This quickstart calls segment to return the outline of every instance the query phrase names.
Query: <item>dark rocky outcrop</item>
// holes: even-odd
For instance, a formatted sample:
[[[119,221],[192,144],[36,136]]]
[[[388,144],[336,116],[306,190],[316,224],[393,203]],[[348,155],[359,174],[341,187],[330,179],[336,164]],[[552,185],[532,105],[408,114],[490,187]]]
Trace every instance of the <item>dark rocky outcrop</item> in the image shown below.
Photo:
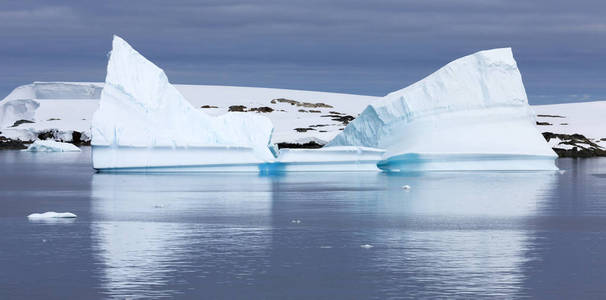
[[[548,142],[554,138],[556,138],[562,141],[552,149],[557,153],[559,157],[587,157],[606,156],[606,150],[583,135],[579,134],[560,134],[549,132],[544,132],[543,135]],[[567,145],[569,149],[560,148],[559,145]]]
[[[334,121],[338,121],[344,124],[345,125],[350,124],[348,123],[352,121],[356,118],[354,117],[349,115],[337,114],[330,114],[328,115],[323,115],[320,117],[329,117]]]
[[[22,119],[23,120],[19,120],[15,122],[14,123],[12,126],[9,127],[16,127],[22,124],[29,123],[36,123],[30,120],[26,120]]]
[[[298,132],[304,132],[311,131],[315,131],[315,129],[313,128],[295,128],[294,130]]]
[[[254,111],[260,113],[270,113],[274,111],[274,109],[270,107],[262,106],[263,107],[254,108],[250,108],[249,111]]]
[[[234,106],[230,106],[228,109],[229,112],[245,112],[246,110],[246,106],[240,105],[232,105]]]
[[[538,114],[537,117],[543,117],[558,118],[565,118],[564,116],[554,115],[542,114]]]
[[[541,126],[550,126],[553,124],[546,122],[541,122],[537,121],[536,124],[536,125]]]
[[[16,150],[25,149],[27,148],[29,143],[24,142],[20,140],[16,140],[4,137],[5,136],[0,136],[0,149],[3,150]]]
[[[321,108],[319,107],[326,108],[333,108],[333,106],[323,103],[319,102],[321,103],[300,102],[295,100],[283,98],[278,98],[270,101],[272,104],[281,103],[290,103],[288,104],[299,106],[311,108]]]
[[[279,149],[291,148],[292,149],[316,149],[321,148],[325,145],[318,143],[314,141],[309,141],[311,142],[303,143],[278,143],[277,145]]]
[[[217,106],[209,105],[203,105],[199,108],[211,109],[209,108],[218,108]]]

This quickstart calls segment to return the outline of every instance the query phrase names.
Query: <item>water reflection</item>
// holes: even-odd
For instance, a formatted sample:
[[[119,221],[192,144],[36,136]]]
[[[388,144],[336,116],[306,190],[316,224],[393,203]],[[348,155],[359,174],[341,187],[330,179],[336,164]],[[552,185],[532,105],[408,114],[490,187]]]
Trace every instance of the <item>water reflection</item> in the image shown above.
[[[92,182],[93,245],[103,271],[102,285],[108,295],[120,297],[137,296],[157,298],[184,294],[216,298],[248,297],[257,298],[328,298],[445,297],[453,293],[472,296],[499,296],[525,293],[524,284],[528,275],[523,267],[536,257],[527,254],[535,248],[533,230],[526,227],[529,219],[536,215],[546,194],[552,190],[558,175],[553,173],[488,173],[436,173],[400,176],[391,176],[379,173],[297,173],[264,177],[251,174],[143,175],[94,174]],[[405,183],[413,187],[409,192],[400,189]],[[359,246],[365,244],[374,245],[369,250]]]

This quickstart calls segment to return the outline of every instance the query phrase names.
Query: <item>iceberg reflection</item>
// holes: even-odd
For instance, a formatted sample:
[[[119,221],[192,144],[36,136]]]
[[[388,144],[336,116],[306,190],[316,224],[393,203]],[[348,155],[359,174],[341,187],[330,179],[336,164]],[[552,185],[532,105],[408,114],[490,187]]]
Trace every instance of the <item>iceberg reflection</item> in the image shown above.
[[[112,296],[172,297],[185,294],[216,298],[252,297],[257,298],[291,298],[293,289],[297,291],[296,298],[337,296],[341,298],[398,297],[438,297],[452,294],[494,296],[520,294],[526,276],[522,267],[528,262],[527,252],[535,246],[526,221],[536,214],[544,195],[552,189],[557,177],[550,173],[520,173],[461,172],[457,173],[401,174],[397,176],[379,173],[293,173],[265,177],[249,174],[147,174],[95,174],[92,183],[93,244],[102,270],[102,289]],[[405,183],[411,186],[410,192],[400,189]]]

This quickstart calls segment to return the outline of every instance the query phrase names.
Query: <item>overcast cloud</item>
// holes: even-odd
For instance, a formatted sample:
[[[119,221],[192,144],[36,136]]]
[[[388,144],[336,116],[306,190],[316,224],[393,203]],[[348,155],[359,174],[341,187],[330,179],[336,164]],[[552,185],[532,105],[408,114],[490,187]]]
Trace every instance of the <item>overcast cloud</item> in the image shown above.
[[[496,0],[382,1],[315,1],[232,1],[228,0],[206,1],[75,1],[0,1],[0,99],[16,86],[34,81],[104,81],[107,56],[113,34],[120,35],[143,54],[165,70],[173,83],[257,86],[382,95],[417,81],[453,59],[484,49],[512,46],[532,104],[606,99],[606,2],[581,0],[501,1]]]

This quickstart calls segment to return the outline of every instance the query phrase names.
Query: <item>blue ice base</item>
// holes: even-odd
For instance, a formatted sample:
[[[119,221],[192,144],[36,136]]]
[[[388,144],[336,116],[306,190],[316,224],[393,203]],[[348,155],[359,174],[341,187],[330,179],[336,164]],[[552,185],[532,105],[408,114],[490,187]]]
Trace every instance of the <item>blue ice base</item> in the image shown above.
[[[511,154],[428,154],[409,153],[394,156],[378,162],[377,167],[383,171],[392,172],[442,171],[473,171],[480,170],[503,171],[516,171],[559,170],[555,164],[556,156],[529,155]]]

